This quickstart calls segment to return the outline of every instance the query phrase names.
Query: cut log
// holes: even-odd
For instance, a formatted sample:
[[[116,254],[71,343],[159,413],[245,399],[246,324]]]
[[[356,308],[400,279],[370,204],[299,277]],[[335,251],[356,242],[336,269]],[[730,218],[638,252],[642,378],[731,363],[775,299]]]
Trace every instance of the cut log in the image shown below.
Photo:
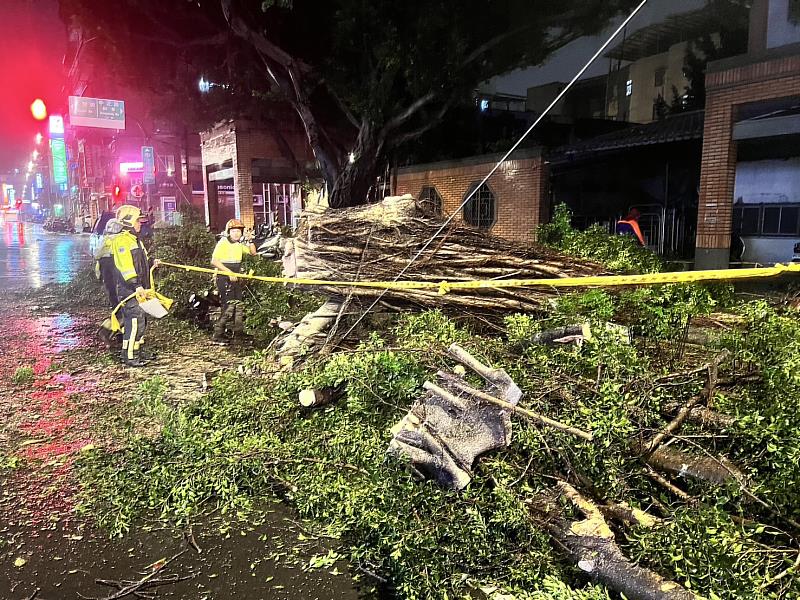
[[[326,405],[340,398],[343,394],[343,388],[339,387],[326,387],[321,389],[309,388],[302,390],[298,397],[300,405],[306,408],[314,408]]]
[[[655,517],[640,509],[635,508],[624,502],[620,503],[608,503],[597,507],[607,519],[612,519],[625,525],[638,526],[650,528],[661,522],[661,519]]]
[[[337,317],[341,306],[339,302],[334,300],[326,302],[317,310],[306,315],[294,328],[275,340],[275,346],[277,355],[282,358],[289,357],[295,357],[311,353],[317,348],[324,344],[327,338],[327,332]]]
[[[711,457],[707,456],[697,457],[669,446],[662,446],[654,451],[647,457],[646,462],[654,468],[681,477],[687,477],[719,485],[732,481],[744,481],[745,477],[739,468],[730,461],[724,457]]]
[[[344,209],[308,210],[303,213],[296,236],[288,240],[283,259],[284,274],[288,277],[354,281],[358,280],[391,281],[399,276],[403,279],[436,283],[481,279],[535,279],[595,275],[607,272],[601,266],[567,257],[542,247],[523,246],[469,227],[452,225],[439,232],[441,221],[422,211],[411,196],[387,198],[378,204]],[[426,290],[351,288],[320,286],[325,293],[341,297],[352,295],[354,300],[380,298],[381,302],[393,310],[403,306],[444,307],[457,308],[477,314],[500,316],[511,311],[528,312],[540,309],[557,292],[547,288],[454,290],[441,296],[436,288]],[[409,264],[421,252],[418,259]]]
[[[595,581],[600,583],[632,600],[697,600],[697,596],[678,584],[667,580],[653,571],[640,567],[628,559],[622,552],[614,540],[614,536],[597,506],[585,498],[574,488],[566,482],[560,481],[557,487],[560,494],[576,507],[585,516],[585,520],[553,524],[549,527],[551,534],[567,549],[579,568]]]
[[[687,414],[686,421],[719,430],[727,429],[735,425],[737,419],[730,415],[718,412],[702,406],[694,406]],[[670,403],[663,407],[662,412],[666,415],[674,415],[684,407],[676,403]]]

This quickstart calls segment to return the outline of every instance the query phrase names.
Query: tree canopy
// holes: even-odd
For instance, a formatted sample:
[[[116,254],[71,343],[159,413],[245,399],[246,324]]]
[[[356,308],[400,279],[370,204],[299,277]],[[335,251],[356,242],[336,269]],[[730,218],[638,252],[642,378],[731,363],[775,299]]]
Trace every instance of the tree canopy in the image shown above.
[[[87,0],[61,0],[61,15],[106,45],[110,72],[123,73],[157,87],[160,97],[179,99],[183,111],[200,108],[192,113],[194,121],[247,114],[257,116],[275,101],[287,102],[298,114],[329,189],[331,206],[348,206],[363,202],[383,160],[399,147],[436,126],[452,107],[469,97],[480,81],[511,70],[543,62],[551,53],[580,36],[600,31],[615,14],[634,5],[634,0],[566,0],[557,3],[543,0],[430,0],[413,2],[345,0],[205,0],[171,3],[154,0],[118,0],[112,4]],[[216,84],[200,103],[196,87],[200,74]]]

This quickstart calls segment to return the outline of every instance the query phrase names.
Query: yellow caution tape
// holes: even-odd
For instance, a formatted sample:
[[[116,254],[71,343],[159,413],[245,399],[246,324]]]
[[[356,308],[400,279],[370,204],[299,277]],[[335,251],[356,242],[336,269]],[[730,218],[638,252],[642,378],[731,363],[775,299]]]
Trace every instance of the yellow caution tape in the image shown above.
[[[147,289],[141,294],[133,293],[122,299],[112,311],[109,320],[109,324],[111,332],[117,332],[122,330],[122,326],[117,315],[122,308],[130,299],[135,298],[141,303],[142,302],[154,298],[158,299],[168,312],[175,301],[159,293],[155,289],[155,284],[154,273],[156,266],[150,268],[150,277],[151,287]]]
[[[637,275],[612,275],[554,278],[452,281],[433,282],[413,281],[342,281],[262,276],[251,273],[240,273],[230,274],[214,269],[164,262],[160,262],[162,266],[220,276],[232,276],[237,278],[272,283],[334,287],[353,287],[392,290],[437,290],[440,295],[459,290],[480,289],[497,289],[531,287],[548,287],[559,288],[582,287],[609,287],[740,280],[750,279],[769,278],[788,273],[800,273],[800,263],[778,264],[772,267],[739,269],[728,269],[657,273]]]

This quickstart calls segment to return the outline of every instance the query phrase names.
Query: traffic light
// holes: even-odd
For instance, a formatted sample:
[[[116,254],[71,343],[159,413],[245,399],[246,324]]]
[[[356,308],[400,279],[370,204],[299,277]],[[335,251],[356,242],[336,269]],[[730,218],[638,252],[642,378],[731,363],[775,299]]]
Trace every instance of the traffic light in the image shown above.
[[[113,204],[120,204],[124,202],[125,196],[125,191],[121,183],[118,182],[114,182],[111,189]]]
[[[37,97],[32,103],[30,107],[34,119],[41,121],[45,120],[47,117],[47,109],[45,104],[43,100]]]

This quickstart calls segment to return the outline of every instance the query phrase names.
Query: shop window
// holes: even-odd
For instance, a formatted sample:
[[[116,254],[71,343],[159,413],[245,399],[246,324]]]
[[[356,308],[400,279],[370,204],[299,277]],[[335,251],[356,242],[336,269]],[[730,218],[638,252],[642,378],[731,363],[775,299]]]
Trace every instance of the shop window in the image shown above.
[[[760,221],[760,208],[748,208],[750,207],[741,209],[741,233],[744,235],[755,235],[759,233]]]
[[[800,0],[789,0],[788,5],[788,21],[794,25],[800,25]]]
[[[474,182],[470,187],[465,198],[475,191],[463,209],[463,216],[466,223],[475,227],[482,229],[490,229],[494,224],[496,220],[496,200],[494,194],[486,183],[478,188],[479,182]]]
[[[439,216],[443,215],[443,200],[435,187],[427,186],[423,187],[419,195],[419,203],[423,208],[425,210]]]

